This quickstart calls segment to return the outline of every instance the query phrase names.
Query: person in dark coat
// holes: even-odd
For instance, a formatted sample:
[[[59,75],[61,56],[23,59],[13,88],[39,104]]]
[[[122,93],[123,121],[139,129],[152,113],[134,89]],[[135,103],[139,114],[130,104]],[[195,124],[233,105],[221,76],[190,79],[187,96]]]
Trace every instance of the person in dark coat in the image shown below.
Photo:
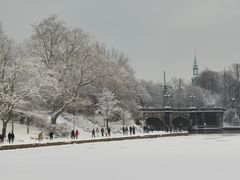
[[[50,140],[53,140],[53,135],[55,134],[51,131],[49,134]]]
[[[93,127],[92,134],[92,139],[94,137],[95,139],[95,129]]]
[[[104,128],[102,126],[101,130],[102,138],[104,135]]]
[[[131,136],[132,134],[132,127],[130,125],[129,130]]]
[[[109,126],[107,130],[108,130],[108,136],[112,135],[111,134],[111,130]]]
[[[126,125],[125,130],[126,135],[128,135],[128,127]]]
[[[133,135],[135,135],[135,125],[134,127],[133,125],[132,130]]]
[[[71,132],[71,139],[75,139],[75,133],[73,129]]]
[[[11,134],[11,138],[12,144],[14,142],[15,136],[13,132]]]
[[[122,130],[124,136],[125,134],[125,127],[122,127]]]
[[[10,145],[11,142],[11,133],[9,131],[8,136],[8,141]]]

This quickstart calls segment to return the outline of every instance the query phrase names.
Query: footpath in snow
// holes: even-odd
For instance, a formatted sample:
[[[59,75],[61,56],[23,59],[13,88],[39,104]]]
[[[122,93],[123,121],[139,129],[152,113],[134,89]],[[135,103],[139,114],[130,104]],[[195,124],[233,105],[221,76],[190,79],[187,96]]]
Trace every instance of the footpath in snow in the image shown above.
[[[188,132],[176,132],[168,133],[161,131],[159,132],[155,132],[145,133],[134,135],[124,135],[114,134],[113,136],[109,137],[107,137],[85,138],[87,137],[76,139],[78,140],[73,140],[69,138],[58,138],[52,141],[48,140],[47,139],[41,142],[34,140],[27,142],[27,143],[23,141],[12,144],[9,144],[6,142],[0,144],[0,150],[9,150],[14,149],[31,148],[39,147],[52,146],[63,145],[76,144],[91,143],[98,142],[117,141],[136,139],[158,138],[163,137],[180,136],[184,136],[188,135]]]

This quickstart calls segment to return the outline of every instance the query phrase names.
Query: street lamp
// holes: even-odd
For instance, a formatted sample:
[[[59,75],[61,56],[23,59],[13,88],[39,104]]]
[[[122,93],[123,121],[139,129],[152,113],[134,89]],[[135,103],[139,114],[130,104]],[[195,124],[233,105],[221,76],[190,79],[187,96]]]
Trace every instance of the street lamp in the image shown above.
[[[169,102],[169,98],[172,97],[168,94],[166,94],[164,95],[165,101],[165,107],[163,108],[170,108]]]
[[[75,126],[76,124],[75,117],[73,117],[73,128],[75,132]]]
[[[106,109],[106,127],[108,130],[108,109]]]
[[[235,100],[237,100],[233,97],[232,99],[231,97],[231,103],[233,109],[235,106]]]
[[[193,109],[194,105],[194,98],[196,97],[193,93],[189,96],[191,99],[191,106]]]

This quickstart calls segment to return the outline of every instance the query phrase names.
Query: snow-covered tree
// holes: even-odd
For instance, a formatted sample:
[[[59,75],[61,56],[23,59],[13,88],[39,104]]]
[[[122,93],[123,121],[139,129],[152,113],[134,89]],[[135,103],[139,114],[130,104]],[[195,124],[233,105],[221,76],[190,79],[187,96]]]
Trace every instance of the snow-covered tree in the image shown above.
[[[103,115],[104,120],[108,119],[109,121],[113,117],[114,113],[117,113],[123,110],[119,107],[119,105],[120,101],[116,99],[116,98],[115,94],[105,88],[104,88],[102,92],[103,93],[98,94],[98,103],[96,105],[98,114]]]
[[[33,34],[28,44],[32,57],[35,59],[37,64],[42,67],[42,76],[44,80],[41,90],[42,96],[50,107],[52,112],[51,119],[51,123],[55,125],[59,115],[66,110],[69,105],[82,100],[81,91],[82,87],[88,86],[99,78],[107,76],[104,70],[107,66],[108,60],[103,57],[98,55],[89,37],[86,33],[83,33],[81,29],[68,29],[63,22],[57,19],[57,16],[50,16],[50,17],[43,19],[39,24],[35,25]]]
[[[3,123],[2,134],[5,138],[6,134],[6,130],[7,126],[10,120],[13,120],[13,114],[16,109],[20,109],[24,107],[29,101],[25,98],[35,93],[36,86],[33,86],[37,77],[37,72],[34,67],[30,59],[27,58],[21,50],[20,48],[16,48],[14,44],[0,28],[0,117]]]

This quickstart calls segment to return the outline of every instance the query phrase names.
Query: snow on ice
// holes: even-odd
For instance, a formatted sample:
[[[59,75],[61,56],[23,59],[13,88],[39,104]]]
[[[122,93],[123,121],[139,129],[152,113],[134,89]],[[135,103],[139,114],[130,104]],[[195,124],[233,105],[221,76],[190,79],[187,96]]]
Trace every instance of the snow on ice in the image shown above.
[[[33,180],[45,180],[52,179],[63,180],[67,179],[102,180],[116,180],[131,179],[144,180],[149,179],[153,180],[158,179],[166,180],[170,179],[172,180],[179,179],[188,180],[229,179],[236,179],[239,175],[240,160],[239,151],[240,135],[193,135],[181,137],[174,137],[153,139],[141,140],[133,140],[117,142],[96,143],[75,145],[17,150],[5,151],[0,151],[0,167],[1,171],[0,175],[0,179],[6,179],[11,180],[16,179]]]

